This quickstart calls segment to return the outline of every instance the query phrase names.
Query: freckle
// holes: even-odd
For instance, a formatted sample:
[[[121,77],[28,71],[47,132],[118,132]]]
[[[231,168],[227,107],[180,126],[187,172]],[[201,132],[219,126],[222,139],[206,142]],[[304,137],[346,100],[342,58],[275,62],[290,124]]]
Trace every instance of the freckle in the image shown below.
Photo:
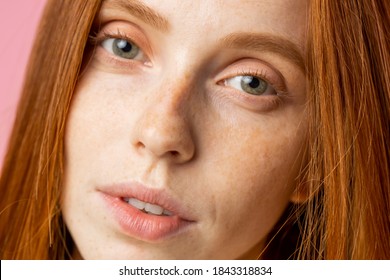
[[[184,78],[187,80],[191,77],[191,73],[187,72],[186,71]]]

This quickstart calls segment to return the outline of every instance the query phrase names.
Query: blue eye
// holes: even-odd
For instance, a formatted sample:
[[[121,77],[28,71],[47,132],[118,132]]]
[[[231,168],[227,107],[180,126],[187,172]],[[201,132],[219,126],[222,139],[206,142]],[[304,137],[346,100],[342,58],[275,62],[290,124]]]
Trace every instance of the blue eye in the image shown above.
[[[128,40],[117,38],[110,38],[102,41],[101,45],[105,49],[112,54],[125,59],[130,59],[141,60],[143,57],[143,53],[137,45]]]
[[[238,90],[243,91],[249,94],[256,95],[273,95],[277,94],[274,88],[266,81],[258,77],[248,75],[250,76],[236,76],[225,80],[225,85],[231,86],[232,87]]]

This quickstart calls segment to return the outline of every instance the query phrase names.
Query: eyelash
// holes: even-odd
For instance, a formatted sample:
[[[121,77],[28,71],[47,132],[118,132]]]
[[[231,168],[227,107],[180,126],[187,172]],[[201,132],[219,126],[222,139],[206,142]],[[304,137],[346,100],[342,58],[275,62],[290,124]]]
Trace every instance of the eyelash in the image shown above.
[[[274,88],[278,95],[286,95],[287,93],[285,86],[275,81],[272,81],[273,79],[269,77],[267,71],[263,69],[262,71],[256,70],[252,71],[252,70],[247,71],[243,70],[238,71],[233,75],[223,80],[224,81],[231,78],[238,76],[253,76],[261,79],[268,83],[268,84]],[[134,44],[134,40],[119,30],[118,29],[115,33],[104,31],[102,35],[97,36],[91,35],[89,36],[89,40],[92,46],[96,46],[101,45],[102,42],[108,39],[120,39],[125,40]],[[121,59],[119,57],[115,59]]]
[[[286,88],[283,82],[277,81],[267,73],[269,72],[265,69],[257,70],[242,70],[244,69],[238,71],[217,83],[218,84],[223,85],[232,89],[240,92],[241,98],[245,100],[246,102],[255,103],[261,98],[264,100],[262,102],[268,103],[267,107],[272,107],[277,106],[283,101],[282,98],[288,95]],[[276,94],[271,96],[267,95],[263,96],[259,95],[259,96],[252,95],[239,90],[225,84],[226,80],[231,79],[239,76],[251,76],[256,77],[264,81],[275,90]],[[89,40],[90,44],[95,47],[101,45],[103,41],[110,39],[118,39],[125,40],[132,43],[136,45],[143,51],[136,43],[133,42],[136,41],[123,33],[119,29],[115,32],[111,32],[103,31],[101,35],[90,35]],[[139,62],[139,61],[124,59],[117,56],[111,55],[108,62],[124,67],[129,66],[129,64]]]
[[[113,33],[105,31],[104,30],[102,35],[90,35],[89,38],[91,45],[96,46],[101,44],[104,40],[111,39],[120,39],[125,40],[130,42],[134,42],[133,41],[130,37],[125,34],[120,32],[120,30],[118,30],[114,33]]]
[[[144,54],[145,58],[145,60],[143,64],[146,66],[150,66],[148,58],[141,47],[136,43],[134,39],[123,33],[118,29],[116,32],[113,32],[103,31],[102,34],[96,35],[90,35],[89,38],[89,42],[95,49],[97,46],[101,46],[104,41],[110,39],[117,39],[124,40],[133,44],[137,46],[142,53]],[[109,62],[119,66],[125,67],[133,64],[143,62],[139,60],[128,59],[122,58],[118,56],[110,54],[109,58],[107,58]]]
[[[260,111],[264,112],[274,110],[284,103],[286,97],[290,97],[285,86],[283,79],[273,77],[268,73],[267,69],[262,68],[261,70],[257,69],[253,70],[252,69],[246,70],[243,69],[233,72],[225,78],[221,79],[217,84],[227,87],[232,91],[238,92],[238,94],[232,94],[233,98],[248,108],[255,111]],[[251,94],[235,88],[230,85],[226,85],[226,80],[231,79],[239,76],[253,76],[263,80],[275,91],[275,94],[269,95],[260,95],[256,96]]]
[[[278,96],[283,96],[288,94],[288,93],[285,86],[284,87],[284,82],[283,84],[277,81],[274,81],[274,79],[270,77],[270,76],[267,71],[268,70],[263,69],[261,70],[242,70],[238,71],[233,75],[232,75],[228,78],[224,79],[224,81],[231,78],[239,76],[252,76],[261,79],[267,83],[269,84],[269,86],[273,87]]]

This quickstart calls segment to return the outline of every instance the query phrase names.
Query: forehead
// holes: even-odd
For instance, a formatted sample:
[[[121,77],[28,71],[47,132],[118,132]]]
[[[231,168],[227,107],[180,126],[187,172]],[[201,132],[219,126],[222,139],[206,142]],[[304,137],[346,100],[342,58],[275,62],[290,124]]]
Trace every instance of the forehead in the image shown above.
[[[215,36],[219,35],[223,36],[229,33],[240,32],[246,32],[267,33],[276,34],[286,38],[303,47],[304,40],[307,21],[307,8],[308,4],[306,0],[204,0],[192,1],[170,0],[161,1],[159,0],[106,0],[103,5],[103,9],[116,10],[116,12],[125,13],[129,10],[121,8],[124,6],[136,6],[145,8],[156,15],[160,16],[166,25],[166,30],[174,32],[182,32],[182,35],[195,35],[198,33],[205,37],[205,35]]]

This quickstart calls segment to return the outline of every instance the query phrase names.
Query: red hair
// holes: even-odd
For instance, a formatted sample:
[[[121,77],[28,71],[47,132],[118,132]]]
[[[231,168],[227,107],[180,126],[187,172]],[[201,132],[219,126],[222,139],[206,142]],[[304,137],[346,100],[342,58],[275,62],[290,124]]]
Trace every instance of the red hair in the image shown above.
[[[390,181],[389,177],[390,87],[390,2],[385,0],[338,1],[314,0],[310,2],[309,31],[307,52],[309,126],[307,152],[307,164],[301,174],[301,184],[298,190],[307,200],[296,207],[288,208],[286,214],[275,228],[277,235],[270,233],[270,243],[262,257],[310,259],[390,259]],[[68,1],[51,0],[46,7],[29,65],[15,123],[0,179],[0,259],[63,259],[71,257],[72,241],[61,218],[60,201],[64,169],[64,134],[68,110],[79,74],[92,24],[101,4],[100,0]],[[294,224],[298,230],[290,252],[283,244],[283,239],[290,235],[286,224]]]

